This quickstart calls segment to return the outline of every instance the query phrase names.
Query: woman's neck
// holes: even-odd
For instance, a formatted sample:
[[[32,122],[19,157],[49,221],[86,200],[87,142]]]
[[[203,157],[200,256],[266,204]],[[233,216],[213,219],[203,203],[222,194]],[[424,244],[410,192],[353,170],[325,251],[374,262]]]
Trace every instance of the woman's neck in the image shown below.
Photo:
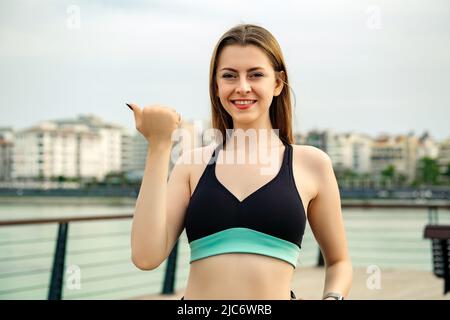
[[[232,134],[226,134],[230,136],[227,140],[226,147],[227,150],[233,150],[237,151],[242,150],[263,149],[263,150],[282,147],[283,143],[279,136],[279,129],[264,129],[266,128],[260,129],[250,128],[245,130],[240,128],[236,128],[234,129],[226,129]]]

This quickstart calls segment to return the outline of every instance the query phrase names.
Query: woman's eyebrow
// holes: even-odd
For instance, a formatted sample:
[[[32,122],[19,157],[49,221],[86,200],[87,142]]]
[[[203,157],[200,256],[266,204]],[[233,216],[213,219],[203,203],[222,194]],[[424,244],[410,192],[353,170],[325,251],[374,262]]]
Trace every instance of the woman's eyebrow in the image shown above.
[[[261,69],[264,70],[264,68],[262,67],[254,67],[247,70],[247,72],[249,72],[255,70]],[[232,68],[226,67],[221,69],[220,70],[220,71],[227,70],[233,71],[237,72],[238,71]]]

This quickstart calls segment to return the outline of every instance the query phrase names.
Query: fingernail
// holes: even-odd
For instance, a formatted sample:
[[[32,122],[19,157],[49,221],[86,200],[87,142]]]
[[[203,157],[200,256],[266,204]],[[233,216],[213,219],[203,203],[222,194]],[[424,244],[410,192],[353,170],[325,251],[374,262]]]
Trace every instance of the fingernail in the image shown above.
[[[131,106],[127,103],[125,104],[132,110],[133,110]]]

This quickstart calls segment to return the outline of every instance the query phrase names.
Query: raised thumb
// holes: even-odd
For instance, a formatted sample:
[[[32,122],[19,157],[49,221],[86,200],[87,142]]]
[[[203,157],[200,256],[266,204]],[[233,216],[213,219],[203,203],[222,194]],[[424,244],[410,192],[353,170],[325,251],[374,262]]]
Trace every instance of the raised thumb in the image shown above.
[[[126,103],[127,106],[132,110],[134,114],[139,113],[140,109],[137,105],[130,103]]]

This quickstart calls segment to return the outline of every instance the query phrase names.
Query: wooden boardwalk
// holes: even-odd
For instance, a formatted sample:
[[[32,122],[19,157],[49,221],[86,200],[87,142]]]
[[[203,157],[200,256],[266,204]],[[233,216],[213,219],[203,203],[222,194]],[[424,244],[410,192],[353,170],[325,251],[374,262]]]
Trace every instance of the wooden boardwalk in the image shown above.
[[[411,270],[393,269],[381,269],[380,288],[377,288],[376,282],[372,281],[373,273],[367,273],[366,268],[355,268],[353,275],[353,283],[348,299],[357,300],[389,300],[393,299],[406,300],[427,300],[431,299],[438,300],[443,299],[450,300],[450,292],[443,296],[443,279],[435,277],[432,272]],[[306,300],[317,299],[321,299],[325,276],[323,268],[306,267],[308,268],[298,268],[294,275],[292,283],[292,288],[298,298]],[[184,289],[179,291],[174,295],[165,296],[163,295],[152,295],[130,298],[133,299],[153,300],[156,299],[180,299],[184,293]]]

